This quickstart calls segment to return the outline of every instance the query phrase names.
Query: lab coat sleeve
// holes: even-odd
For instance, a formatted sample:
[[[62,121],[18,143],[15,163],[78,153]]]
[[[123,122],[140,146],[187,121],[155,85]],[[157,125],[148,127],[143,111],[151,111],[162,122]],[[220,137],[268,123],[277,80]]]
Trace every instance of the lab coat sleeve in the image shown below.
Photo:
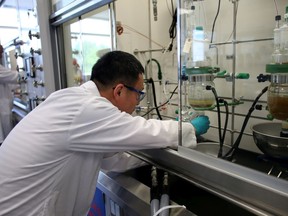
[[[84,105],[85,109],[80,111],[70,128],[68,137],[69,147],[70,149],[75,151],[98,152],[120,152],[132,150],[136,150],[158,148],[164,148],[168,147],[177,148],[178,144],[178,122],[171,120],[162,120],[150,119],[148,120],[139,116],[134,117],[124,112],[120,112],[116,107],[104,101],[102,101],[100,105],[99,98],[97,104],[89,103]],[[184,145],[191,147],[196,146],[196,138],[193,126],[189,123],[183,123],[182,134]]]
[[[147,164],[147,163],[128,153],[124,152],[118,152],[120,153],[105,154],[102,161],[101,169],[105,171],[119,172],[123,172],[128,170],[131,169],[141,167],[149,164]]]
[[[18,79],[18,72],[16,71],[11,70],[6,68],[1,65],[0,66],[0,84],[14,84],[12,83],[16,84]]]

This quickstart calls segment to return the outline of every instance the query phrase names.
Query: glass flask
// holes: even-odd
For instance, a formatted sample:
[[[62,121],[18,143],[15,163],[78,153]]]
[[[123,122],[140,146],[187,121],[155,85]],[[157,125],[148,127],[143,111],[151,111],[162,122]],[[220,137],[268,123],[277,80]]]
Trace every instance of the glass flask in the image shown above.
[[[268,89],[267,100],[269,113],[270,112],[274,118],[285,121],[288,120],[288,108],[287,110],[288,104],[288,73],[283,73],[285,74],[272,74],[271,77],[271,83]]]
[[[189,75],[189,80],[188,97],[188,101],[190,105],[193,109],[205,109],[214,108],[215,98],[214,94],[211,90],[207,90],[207,86],[215,87],[215,85],[213,81],[214,80],[214,76],[210,74],[199,74],[195,75]]]

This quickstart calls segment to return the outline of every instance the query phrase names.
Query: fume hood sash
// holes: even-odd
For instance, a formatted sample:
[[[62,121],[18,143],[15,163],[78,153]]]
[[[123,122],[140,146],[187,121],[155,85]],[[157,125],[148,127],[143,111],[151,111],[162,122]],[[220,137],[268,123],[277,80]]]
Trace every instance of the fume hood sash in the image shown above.
[[[91,11],[99,8],[110,3],[116,1],[114,0],[80,0],[74,2],[63,8],[50,15],[50,21],[51,25],[56,26],[62,24],[67,21],[80,16]]]

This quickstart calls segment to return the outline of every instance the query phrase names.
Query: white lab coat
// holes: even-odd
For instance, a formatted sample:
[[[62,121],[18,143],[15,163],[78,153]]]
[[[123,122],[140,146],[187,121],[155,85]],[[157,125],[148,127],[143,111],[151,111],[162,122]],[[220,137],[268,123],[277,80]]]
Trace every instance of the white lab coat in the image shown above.
[[[12,117],[11,119],[12,114],[11,110],[12,110],[13,97],[12,90],[17,82],[18,76],[18,72],[16,71],[11,71],[11,70],[4,67],[0,64],[0,143],[2,143],[5,138],[11,130],[12,128]]]
[[[27,216],[41,215],[46,216],[86,216],[95,191],[98,175],[100,168],[112,171],[118,171],[137,166],[143,162],[127,154],[121,152],[128,150],[136,150],[152,148],[164,148],[168,146],[176,147],[178,142],[178,123],[174,121],[147,120],[141,117],[134,117],[124,112],[121,112],[106,99],[101,97],[94,82],[89,81],[78,87],[67,88],[53,93],[42,103],[20,121],[10,133],[0,148],[0,215]],[[196,146],[196,139],[194,129],[190,123],[184,123],[183,128],[183,138],[186,145]]]

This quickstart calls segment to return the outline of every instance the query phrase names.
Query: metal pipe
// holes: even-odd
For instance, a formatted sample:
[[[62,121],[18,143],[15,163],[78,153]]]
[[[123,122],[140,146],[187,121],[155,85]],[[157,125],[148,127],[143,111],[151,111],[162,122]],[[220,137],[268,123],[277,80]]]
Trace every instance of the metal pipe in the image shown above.
[[[149,1],[148,8],[148,14],[149,12],[148,17],[149,31],[148,36],[149,34],[149,49],[152,50],[152,42],[151,37],[152,39],[151,22],[151,1]],[[149,67],[150,72],[149,77],[153,76],[152,75],[152,64],[150,64]],[[151,63],[152,57],[152,52],[149,52],[149,59]]]
[[[261,38],[263,39],[259,39],[243,40],[236,40],[224,42],[212,43],[211,42],[210,47],[213,46],[221,45],[232,44],[237,44],[251,42],[259,42],[263,41],[274,40],[273,38]]]
[[[136,55],[140,53],[140,54],[148,52],[163,52],[166,50],[164,49],[155,49],[141,50],[137,50],[137,49],[132,52]]]
[[[182,146],[182,70],[181,51],[181,43],[182,39],[181,28],[182,21],[181,19],[181,15],[180,11],[182,7],[181,0],[178,0],[177,5],[177,12],[178,10],[177,17],[177,35],[178,41],[177,39],[177,44],[178,50],[177,48],[178,72],[178,114],[179,118],[178,125],[178,142],[179,146]]]
[[[236,87],[235,82],[236,64],[236,43],[232,43],[233,45],[233,51],[232,68],[232,101],[236,100],[235,99],[235,93]],[[236,32],[237,14],[237,4],[238,0],[232,0],[233,6],[233,41],[236,41]],[[231,137],[231,143],[234,143],[234,134],[235,124],[234,126],[235,120],[235,116],[234,118],[235,110],[235,106],[232,106],[231,115],[231,132],[232,130]]]
[[[152,39],[151,26],[151,1],[149,1],[148,4],[148,31],[149,43],[148,45],[149,49],[147,50],[152,50],[152,42],[151,37]],[[148,111],[150,108],[151,100],[152,96],[151,95],[151,91],[149,83],[147,81],[146,85],[147,95],[147,103]],[[150,79],[148,78],[152,77],[152,64],[148,64],[150,65],[147,68],[146,66],[145,75],[145,79]],[[152,60],[152,52],[149,52],[149,62],[153,61]],[[148,120],[151,117],[150,112],[147,116]],[[145,64],[147,63],[146,61]]]
[[[218,125],[210,125],[210,128],[218,129]],[[253,134],[251,133],[243,132],[244,135],[251,136],[252,138]],[[240,133],[240,131],[238,130],[234,130],[233,133]],[[229,129],[227,128],[226,130],[231,133],[232,133],[231,129]],[[221,129],[223,129],[222,127]]]
[[[267,118],[263,117],[255,116],[251,116],[251,118],[253,118],[263,120],[269,120]],[[234,114],[235,116],[244,117],[246,117],[247,114],[235,113]],[[209,111],[211,112],[215,112],[217,111],[211,110]],[[220,111],[220,113],[224,113],[226,112]],[[229,114],[231,115],[230,111]]]
[[[247,102],[254,102],[255,99],[249,99],[241,98],[240,101]],[[232,99],[230,97],[220,96],[219,97],[219,98],[226,99]],[[265,103],[266,105],[267,101],[259,100],[258,103]]]
[[[116,34],[117,34],[116,31],[116,14],[115,16],[116,12],[115,3],[113,2],[114,3],[108,4],[109,10],[109,14],[111,22],[112,29],[111,30],[111,36],[112,50],[116,50],[117,49]],[[110,5],[112,4],[112,6]]]

